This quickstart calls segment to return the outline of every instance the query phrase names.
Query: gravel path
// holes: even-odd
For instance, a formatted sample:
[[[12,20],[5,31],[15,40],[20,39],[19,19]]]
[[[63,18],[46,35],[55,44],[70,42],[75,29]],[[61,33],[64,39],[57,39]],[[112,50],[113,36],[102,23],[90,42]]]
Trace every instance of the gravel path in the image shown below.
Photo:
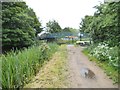
[[[104,73],[102,69],[101,69],[94,63],[88,60],[88,58],[81,52],[83,48],[81,47],[76,47],[73,45],[67,45],[68,55],[68,64],[70,75],[69,73],[70,84],[70,88],[117,88],[117,85],[113,85],[112,82],[113,84],[112,80],[108,79],[108,78],[105,73]],[[84,68],[88,68],[93,71],[96,77],[95,79],[86,78],[81,75],[80,70]]]

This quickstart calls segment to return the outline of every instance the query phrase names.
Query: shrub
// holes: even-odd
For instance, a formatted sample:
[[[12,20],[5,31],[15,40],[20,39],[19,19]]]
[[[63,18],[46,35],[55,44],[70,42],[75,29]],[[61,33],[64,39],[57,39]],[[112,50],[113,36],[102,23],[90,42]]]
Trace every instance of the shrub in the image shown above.
[[[101,61],[105,61],[109,62],[109,65],[111,65],[115,67],[118,67],[118,47],[117,46],[113,47],[109,47],[108,44],[107,44],[103,42],[104,43],[99,43],[96,47],[95,45],[93,49],[93,45],[92,48],[91,46],[89,50],[91,55],[95,57],[99,60]]]

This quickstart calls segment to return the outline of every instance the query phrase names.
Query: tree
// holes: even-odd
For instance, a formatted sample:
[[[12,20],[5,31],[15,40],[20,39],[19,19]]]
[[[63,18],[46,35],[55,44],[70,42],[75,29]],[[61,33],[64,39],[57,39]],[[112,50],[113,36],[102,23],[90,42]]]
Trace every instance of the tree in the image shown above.
[[[70,27],[66,27],[62,30],[65,32],[78,33],[78,30]]]
[[[52,21],[48,21],[50,22],[46,23],[47,30],[52,33],[61,32],[62,30],[58,22],[54,20]]]
[[[3,32],[2,39],[2,46],[3,50],[7,49],[18,48],[27,47],[31,45],[33,45],[35,37],[35,33],[40,30],[40,27],[41,25],[37,19],[35,14],[32,9],[28,8],[28,7],[25,2],[2,2],[2,34]]]
[[[94,13],[94,16],[85,16],[85,17],[82,21],[80,25],[81,25],[80,29],[85,32],[89,32],[89,34],[90,34],[92,38],[95,43],[103,42],[105,41],[109,43],[109,45],[113,46],[118,45],[119,45],[119,41],[118,41],[120,37],[120,35],[118,27],[118,18],[120,15],[118,12],[117,14],[118,10],[119,8],[120,10],[120,2],[113,2],[111,3],[104,3],[99,5],[101,6],[98,6],[94,7],[98,10]]]
[[[36,37],[37,35],[37,34],[41,32],[43,28],[41,26],[41,22],[40,24],[39,20],[36,16],[35,11],[34,13],[33,9],[29,8],[27,12],[29,16],[32,16],[30,17],[34,18],[34,22],[33,27],[36,32]]]
[[[90,16],[86,15],[84,19],[83,18],[80,24],[80,28],[81,32],[83,32],[88,33],[91,29],[90,24],[92,23],[93,17],[94,16]]]

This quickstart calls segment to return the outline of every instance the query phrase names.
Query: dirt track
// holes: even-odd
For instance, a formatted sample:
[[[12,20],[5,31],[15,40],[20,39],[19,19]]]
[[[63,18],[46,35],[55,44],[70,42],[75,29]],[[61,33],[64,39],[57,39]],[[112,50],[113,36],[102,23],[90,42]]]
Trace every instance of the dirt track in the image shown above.
[[[61,56],[62,55],[58,53],[54,54],[53,58],[42,67],[37,75],[26,85],[25,86],[24,88],[116,88],[119,86],[111,84],[113,83],[112,80],[108,79],[108,78],[101,68],[100,68],[94,63],[90,61],[89,60],[85,55],[81,52],[83,48],[81,47],[76,47],[72,45],[67,45],[67,51],[65,52],[69,52],[66,54],[66,58],[68,56],[68,60],[67,58],[62,59]],[[83,77],[80,72],[82,68],[88,68],[94,72],[96,77],[95,79],[91,79]],[[63,54],[64,50],[61,50]],[[67,68],[63,68],[64,65]]]
[[[72,45],[68,45],[67,47],[68,53],[68,63],[70,75],[69,74],[70,83],[70,87],[73,88],[117,88],[117,85],[113,85],[112,82],[113,84],[112,80],[108,79],[108,78],[105,74],[102,69],[101,69],[97,66],[96,65],[96,64],[88,60],[88,58],[80,51],[82,51],[82,47],[76,47]],[[80,73],[80,70],[85,67],[86,67],[90,69],[95,73],[96,77],[96,79],[91,79],[83,77]]]

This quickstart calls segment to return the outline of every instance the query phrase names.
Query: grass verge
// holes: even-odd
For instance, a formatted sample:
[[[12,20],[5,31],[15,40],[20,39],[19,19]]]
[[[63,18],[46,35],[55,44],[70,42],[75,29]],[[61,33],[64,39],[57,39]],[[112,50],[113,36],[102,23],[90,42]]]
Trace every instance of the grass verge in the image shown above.
[[[67,78],[66,80],[68,74],[67,72],[68,70],[66,65],[67,57],[67,52],[66,45],[61,45],[56,53],[55,53],[50,61],[45,63],[45,64],[41,69],[37,75],[32,79],[30,83],[26,84],[24,88],[64,88],[68,87],[68,83]]]

